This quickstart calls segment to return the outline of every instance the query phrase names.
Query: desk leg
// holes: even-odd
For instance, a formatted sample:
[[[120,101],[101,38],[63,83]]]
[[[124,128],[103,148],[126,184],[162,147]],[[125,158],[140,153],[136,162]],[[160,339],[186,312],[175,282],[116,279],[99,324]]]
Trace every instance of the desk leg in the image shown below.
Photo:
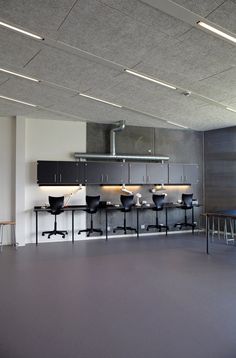
[[[38,245],[38,212],[37,211],[35,212],[36,216],[36,245]]]
[[[74,245],[74,210],[72,210],[72,242]]]
[[[168,210],[169,209],[165,208],[166,220],[166,235],[167,237],[168,229]]]
[[[136,209],[137,213],[137,239],[139,239],[139,209],[138,208]]]
[[[209,219],[207,215],[206,216],[206,252],[209,256]]]
[[[106,238],[106,242],[108,239],[108,216],[107,209],[105,209],[105,226]]]
[[[194,234],[194,206],[192,206],[192,234]]]

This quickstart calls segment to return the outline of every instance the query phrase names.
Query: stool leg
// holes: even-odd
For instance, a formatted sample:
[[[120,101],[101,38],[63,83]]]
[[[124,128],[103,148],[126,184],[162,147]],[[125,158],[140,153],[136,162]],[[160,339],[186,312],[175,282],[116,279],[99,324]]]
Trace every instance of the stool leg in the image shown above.
[[[3,226],[5,225],[0,225],[0,250],[2,253],[3,245]]]
[[[17,247],[16,238],[15,229],[15,225],[11,225],[11,234],[13,239],[12,240],[12,244],[16,249]]]

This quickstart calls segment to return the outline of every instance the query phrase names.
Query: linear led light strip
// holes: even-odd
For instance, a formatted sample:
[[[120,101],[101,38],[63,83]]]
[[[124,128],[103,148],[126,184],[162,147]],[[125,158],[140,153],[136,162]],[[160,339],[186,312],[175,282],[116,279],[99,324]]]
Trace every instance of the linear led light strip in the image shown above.
[[[230,108],[231,107],[226,107],[227,110],[231,111],[236,113],[236,109]]]
[[[37,35],[30,32],[26,31],[14,26],[8,24],[0,21],[0,26],[2,26],[15,31],[31,37],[35,39],[42,40],[43,40],[43,38]]]
[[[171,121],[167,121],[167,123],[172,124],[172,125],[187,129],[188,129],[188,127],[181,125]]]
[[[25,102],[11,98],[0,95],[0,99],[1,97],[2,99],[15,102],[26,105],[33,107],[37,107],[37,105],[26,102]]]
[[[30,77],[14,72],[1,68],[0,67],[0,71],[8,74],[16,76],[22,78],[32,81],[36,82],[40,82],[39,80],[34,78]]]
[[[175,90],[177,89],[176,87],[166,83],[158,80],[154,78],[148,76],[135,71],[129,69],[125,69],[125,73],[126,72],[130,74],[147,80],[161,85]]]
[[[228,40],[234,42],[232,43],[236,43],[236,37],[230,35],[222,31],[217,29],[210,25],[201,21],[198,21],[197,24],[198,25],[218,35]]]
[[[111,102],[107,101],[91,96],[81,93],[78,94],[83,97],[84,97],[100,102],[113,106],[118,108],[122,108],[122,106]]]

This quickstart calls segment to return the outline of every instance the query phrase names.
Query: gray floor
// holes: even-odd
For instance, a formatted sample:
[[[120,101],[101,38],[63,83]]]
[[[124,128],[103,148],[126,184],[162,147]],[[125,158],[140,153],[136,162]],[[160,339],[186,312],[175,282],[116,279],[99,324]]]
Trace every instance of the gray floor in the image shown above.
[[[209,256],[205,255],[203,238],[186,234],[166,237],[134,239],[114,239],[107,242],[96,240],[85,242],[54,244],[42,244],[38,247],[31,245],[17,251],[6,248],[0,256],[0,358],[177,358],[236,358],[236,247],[215,244]]]

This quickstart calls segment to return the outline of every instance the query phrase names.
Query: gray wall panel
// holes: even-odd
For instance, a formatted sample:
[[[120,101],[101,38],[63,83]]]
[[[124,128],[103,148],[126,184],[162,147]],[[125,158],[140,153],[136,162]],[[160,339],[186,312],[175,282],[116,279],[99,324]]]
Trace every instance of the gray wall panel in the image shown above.
[[[116,145],[118,154],[141,154],[146,155],[151,154],[155,155],[160,154],[170,156],[170,162],[183,163],[196,163],[200,165],[199,174],[200,181],[197,185],[189,186],[176,186],[166,187],[167,201],[174,202],[181,197],[181,193],[194,193],[194,197],[198,199],[200,203],[203,203],[203,182],[202,178],[203,140],[203,134],[199,132],[158,128],[151,128],[127,126],[124,131],[117,133]],[[108,125],[92,123],[87,123],[87,153],[109,153],[109,129],[112,128]],[[120,187],[91,186],[87,186],[87,195],[101,195],[101,200],[119,203],[120,193],[121,195]],[[134,194],[138,192],[142,194],[142,199],[148,202],[152,202],[152,195],[149,190],[153,187],[149,185],[143,186],[134,186],[130,189],[134,192]],[[175,223],[183,220],[183,210],[174,209],[169,211],[169,224],[172,231]],[[140,215],[140,225],[147,225],[155,222],[155,214],[150,210]],[[119,213],[114,213],[109,215],[109,226],[112,228],[118,225],[122,224],[123,216]],[[98,227],[104,228],[105,219],[102,213],[98,213],[94,221]],[[136,217],[134,213],[128,216],[129,224],[136,226]],[[202,208],[197,208],[195,211],[195,218],[198,223]],[[164,213],[160,213],[160,222],[164,223],[165,220]]]
[[[206,211],[213,211],[221,209],[228,209],[235,208],[236,200],[236,127],[227,128],[205,132],[204,138],[205,156],[205,189]]]

